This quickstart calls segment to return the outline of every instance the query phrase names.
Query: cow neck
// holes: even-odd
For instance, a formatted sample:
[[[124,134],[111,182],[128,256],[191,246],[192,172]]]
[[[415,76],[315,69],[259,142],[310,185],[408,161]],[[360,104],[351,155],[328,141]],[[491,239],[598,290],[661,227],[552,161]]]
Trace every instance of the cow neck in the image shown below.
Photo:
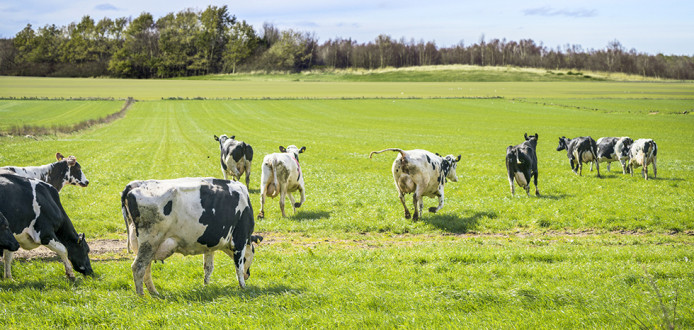
[[[47,165],[48,167],[46,171],[42,175],[41,180],[48,183],[52,186],[57,190],[60,191],[62,187],[65,180],[64,176],[69,169],[67,169],[67,161],[63,160]]]
[[[298,170],[299,178],[301,175],[301,168],[298,160],[294,155],[290,154],[290,156],[295,162],[297,166]]]

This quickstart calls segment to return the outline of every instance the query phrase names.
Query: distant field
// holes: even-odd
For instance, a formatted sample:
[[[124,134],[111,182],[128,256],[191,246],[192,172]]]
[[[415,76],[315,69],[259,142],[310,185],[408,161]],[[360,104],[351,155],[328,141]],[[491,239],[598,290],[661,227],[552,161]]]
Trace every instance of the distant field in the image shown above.
[[[14,126],[32,125],[50,127],[55,126],[72,125],[85,120],[102,118],[119,111],[122,108],[124,101],[73,101],[23,100],[0,100],[0,133]]]
[[[254,210],[258,211],[261,158],[289,144],[308,147],[301,159],[308,200],[296,213],[282,219],[276,198],[266,203],[266,218],[256,222],[255,230],[267,239],[258,248],[247,290],[238,290],[229,258],[218,253],[211,285],[202,286],[202,258],[177,256],[152,266],[154,281],[162,295],[161,300],[135,297],[130,266],[133,256],[121,250],[91,256],[96,276],[66,283],[61,263],[48,258],[13,263],[14,282],[0,281],[0,325],[6,328],[48,327],[259,327],[560,328],[694,327],[694,248],[694,145],[694,84],[665,82],[561,81],[551,82],[321,82],[257,80],[240,81],[65,79],[0,77],[0,97],[134,97],[138,100],[121,119],[76,133],[39,136],[37,141],[20,137],[0,137],[0,165],[37,165],[51,162],[56,152],[76,156],[90,182],[89,188],[67,187],[59,195],[78,232],[86,232],[88,243],[100,238],[123,240],[125,230],[119,203],[120,192],[130,180],[192,176],[221,176],[218,145],[212,135],[232,134],[255,149],[250,191]],[[425,213],[421,221],[404,220],[390,170],[394,152],[368,157],[369,152],[389,147],[420,148],[444,154],[463,155],[457,170],[459,182],[447,182],[445,206],[438,214]],[[622,175],[616,163],[599,178],[585,166],[582,178],[571,172],[565,152],[556,152],[558,136],[648,136],[659,144],[657,180]],[[511,195],[503,164],[506,146],[520,143],[525,133],[538,133],[539,196]],[[68,107],[76,101],[44,101],[28,118],[36,123],[51,117],[56,108]],[[225,98],[218,100],[167,100],[171,98]],[[32,109],[33,101],[20,101],[19,109]],[[425,198],[425,209],[437,201]],[[676,317],[668,319],[676,302]],[[468,99],[493,96],[504,98]]]

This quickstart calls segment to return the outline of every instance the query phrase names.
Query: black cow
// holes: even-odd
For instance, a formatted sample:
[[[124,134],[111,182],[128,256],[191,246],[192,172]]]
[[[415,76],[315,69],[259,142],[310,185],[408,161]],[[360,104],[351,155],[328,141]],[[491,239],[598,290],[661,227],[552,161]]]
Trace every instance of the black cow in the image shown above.
[[[241,175],[245,173],[246,186],[249,187],[251,171],[251,167],[253,156],[253,151],[252,147],[244,142],[235,140],[235,136],[227,137],[225,134],[218,137],[214,134],[214,139],[219,142],[220,148],[220,161],[224,179],[227,180],[230,174],[236,181],[240,180]]]
[[[537,145],[538,133],[529,137],[526,132],[524,138],[526,141],[516,146],[507,146],[506,160],[507,174],[512,194],[515,195],[514,182],[514,177],[519,186],[525,189],[527,195],[529,196],[529,191],[530,179],[534,177],[535,190],[535,194],[540,196],[537,184],[538,175],[536,149]]]
[[[7,220],[1,212],[0,215],[0,254],[3,250],[16,251],[19,249],[19,244],[14,237],[14,236],[10,229],[9,224]]]
[[[58,192],[67,184],[78,185],[86,188],[89,182],[83,172],[80,165],[76,160],[75,156],[70,156],[66,158],[60,153],[56,153],[57,162],[45,165],[24,167],[9,166],[1,167],[0,169],[10,171],[20,176],[41,180],[52,185]]]
[[[43,245],[56,253],[62,259],[67,277],[71,280],[76,279],[72,268],[85,275],[89,275],[93,273],[88,255],[89,247],[83,235],[76,232],[71,221],[62,207],[58,191],[50,185],[44,182],[19,176],[5,171],[0,173],[0,211],[7,218],[11,230],[20,246],[24,249],[29,250]],[[12,251],[4,250],[4,256],[5,278],[11,279],[11,263],[13,256]]]
[[[597,162],[597,146],[595,141],[589,136],[585,137],[578,137],[573,139],[569,139],[565,137],[559,137],[559,144],[556,150],[559,151],[566,149],[567,151],[567,156],[570,161],[571,168],[577,175],[582,175],[582,167],[583,163],[594,162],[597,170],[597,176],[600,177],[599,166]]]
[[[137,254],[132,266],[135,287],[138,294],[143,295],[143,281],[151,295],[158,295],[151,276],[151,262],[158,259],[162,261],[176,252],[186,255],[204,254],[204,284],[208,283],[213,270],[213,258],[216,250],[220,250],[233,258],[240,287],[245,289],[245,281],[250,277],[250,267],[254,254],[254,247],[252,243],[259,243],[263,237],[253,235],[254,225],[253,213],[247,188],[242,183],[212,178],[183,178],[170,180],[133,181],[126,186],[121,195],[122,210],[128,230],[128,244]]]

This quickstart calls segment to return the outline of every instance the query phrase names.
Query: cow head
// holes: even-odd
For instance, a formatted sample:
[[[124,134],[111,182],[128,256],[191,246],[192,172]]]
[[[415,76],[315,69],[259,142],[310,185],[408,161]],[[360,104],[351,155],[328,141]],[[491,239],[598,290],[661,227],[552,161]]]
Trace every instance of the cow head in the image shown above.
[[[19,248],[19,244],[15,238],[9,227],[9,223],[2,213],[0,213],[0,253],[2,250],[17,251]]]
[[[284,146],[279,146],[279,148],[280,152],[284,153],[288,153],[292,154],[297,161],[299,160],[299,154],[302,153],[306,150],[306,146],[302,146],[300,149],[294,145],[290,145],[286,148],[282,147]]]
[[[559,138],[559,142],[558,146],[556,150],[559,151],[563,150],[568,149],[568,147],[569,139],[568,139],[564,136],[563,136]]]
[[[257,246],[263,239],[263,237],[258,235],[252,235],[246,247],[245,251],[244,260],[245,258],[244,265],[244,280],[247,280],[250,276],[250,269],[254,256],[254,242]]]
[[[526,141],[528,141],[533,148],[534,149],[536,148],[537,144],[538,137],[539,137],[537,133],[533,134],[535,135],[528,136],[526,132],[524,136]]]
[[[66,158],[60,153],[56,153],[56,158],[59,162],[65,160],[68,167],[64,178],[63,179],[65,184],[78,185],[82,187],[88,187],[89,181],[84,174],[81,169],[80,164],[76,160],[76,156],[70,156]]]
[[[458,182],[458,178],[456,173],[457,163],[461,160],[461,155],[458,155],[457,158],[453,155],[447,155],[442,161],[442,169],[447,180],[454,182]]]
[[[85,275],[90,275],[94,272],[91,267],[90,260],[88,255],[90,250],[85,238],[84,234],[79,234],[76,240],[77,241],[65,242],[65,245],[67,249],[68,257],[74,269],[79,272]]]

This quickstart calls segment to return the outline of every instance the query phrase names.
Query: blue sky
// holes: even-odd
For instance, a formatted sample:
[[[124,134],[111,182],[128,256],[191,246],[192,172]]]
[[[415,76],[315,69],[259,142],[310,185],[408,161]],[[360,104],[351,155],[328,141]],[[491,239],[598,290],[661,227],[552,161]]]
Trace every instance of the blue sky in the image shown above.
[[[85,14],[97,21],[104,17],[137,17],[143,12],[149,12],[156,18],[188,8],[203,10],[209,5],[227,5],[231,13],[241,20],[247,21],[260,31],[263,23],[270,23],[279,28],[315,33],[320,42],[337,38],[350,38],[361,43],[372,41],[380,34],[388,35],[395,39],[435,41],[438,46],[451,46],[462,42],[467,45],[478,42],[483,35],[486,41],[494,38],[512,40],[531,39],[552,48],[576,43],[586,49],[604,49],[610,41],[617,39],[627,50],[634,48],[639,52],[684,55],[694,56],[694,1],[591,0],[577,1],[548,0],[502,1],[495,0],[469,1],[351,0],[347,1],[311,0],[184,1],[178,0],[137,1],[133,0],[57,1],[39,0],[0,0],[0,37],[11,38],[28,24],[36,28],[51,24],[62,26],[79,21]]]

